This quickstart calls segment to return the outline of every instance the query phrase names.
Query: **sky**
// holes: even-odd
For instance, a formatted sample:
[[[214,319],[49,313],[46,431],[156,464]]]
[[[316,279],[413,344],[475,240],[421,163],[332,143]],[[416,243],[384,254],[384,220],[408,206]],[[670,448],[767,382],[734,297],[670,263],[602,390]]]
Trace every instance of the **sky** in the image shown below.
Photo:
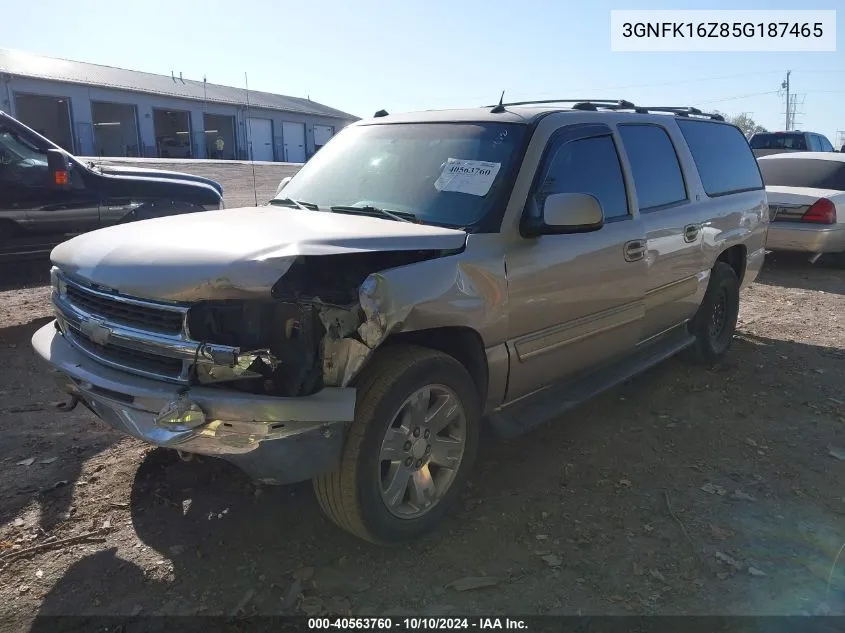
[[[546,0],[396,0],[383,2],[339,0],[142,1],[40,0],[14,3],[13,18],[0,21],[0,47],[161,74],[182,73],[183,77],[243,87],[246,72],[250,89],[306,97],[364,118],[383,108],[390,112],[494,104],[504,89],[505,101],[557,98],[622,98],[644,105],[694,106],[731,114],[747,113],[769,130],[784,129],[785,107],[781,84],[790,69],[792,91],[797,94],[796,128],[821,132],[837,144],[837,132],[845,130],[845,11],[840,11],[836,52],[769,53],[627,53],[610,51],[610,9],[736,9],[728,0],[694,4],[684,0],[626,2]],[[742,9],[797,9],[800,2],[745,0]],[[842,9],[841,0],[816,0],[809,9]]]

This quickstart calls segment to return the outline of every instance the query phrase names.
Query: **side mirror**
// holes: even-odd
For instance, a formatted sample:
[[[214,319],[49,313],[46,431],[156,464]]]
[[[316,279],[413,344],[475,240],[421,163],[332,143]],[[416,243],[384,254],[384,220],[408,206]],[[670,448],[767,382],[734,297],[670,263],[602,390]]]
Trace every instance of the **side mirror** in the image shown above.
[[[594,231],[600,229],[604,223],[604,214],[600,202],[592,195],[580,193],[561,193],[549,195],[545,200],[542,209],[542,218],[545,225],[543,233],[572,233]]]
[[[69,185],[69,161],[67,155],[63,152],[57,149],[49,149],[47,152],[49,177],[51,186],[61,188]]]
[[[278,187],[276,192],[276,196],[278,196],[284,188],[290,181],[293,177],[289,176],[282,179]]]

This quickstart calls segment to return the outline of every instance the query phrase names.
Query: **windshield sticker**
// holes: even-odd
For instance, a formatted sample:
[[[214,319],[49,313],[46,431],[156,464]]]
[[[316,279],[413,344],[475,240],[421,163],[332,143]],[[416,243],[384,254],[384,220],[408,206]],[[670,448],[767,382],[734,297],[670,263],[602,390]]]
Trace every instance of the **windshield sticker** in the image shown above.
[[[485,196],[489,191],[501,167],[501,163],[448,158],[439,177],[434,184],[435,188],[444,192],[456,192],[479,196]]]

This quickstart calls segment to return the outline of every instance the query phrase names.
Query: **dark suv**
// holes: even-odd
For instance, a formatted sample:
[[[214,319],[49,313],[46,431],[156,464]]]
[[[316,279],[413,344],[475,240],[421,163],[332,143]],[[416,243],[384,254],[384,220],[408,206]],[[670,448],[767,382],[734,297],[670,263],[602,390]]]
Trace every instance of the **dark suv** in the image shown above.
[[[0,110],[0,257],[46,254],[58,243],[72,236],[109,225],[168,215],[223,208],[222,186],[213,180],[182,173],[149,169],[88,164],[68,154],[65,150]]]

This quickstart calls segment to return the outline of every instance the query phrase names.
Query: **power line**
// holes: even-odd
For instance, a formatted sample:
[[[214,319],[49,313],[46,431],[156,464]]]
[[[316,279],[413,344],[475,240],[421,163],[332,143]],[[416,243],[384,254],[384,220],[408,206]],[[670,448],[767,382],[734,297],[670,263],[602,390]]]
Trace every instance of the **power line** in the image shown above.
[[[776,94],[780,91],[774,90],[775,91],[770,91],[751,93],[740,95],[738,95],[716,99],[701,101],[696,102],[702,105],[704,104],[719,103],[727,101],[732,101],[751,97],[774,94]]]
[[[639,84],[602,88],[589,88],[584,90],[621,90],[631,88],[658,87],[692,83],[698,83],[706,81],[712,81],[762,75],[763,74],[772,74],[782,72],[780,71],[760,71],[758,72],[747,72],[736,74],[674,81],[648,84]]]
[[[821,74],[829,73],[845,73],[845,70],[837,69],[829,70],[825,70],[813,69],[803,70],[799,69],[799,70],[795,72],[808,73],[823,73]]]
[[[770,71],[746,72],[729,75],[725,75],[691,79],[643,84],[634,84],[619,86],[611,86],[587,88],[578,88],[577,92],[619,91],[628,89],[670,86],[688,84],[695,84],[704,82],[780,73],[782,71],[768,70]],[[554,97],[559,95],[561,91],[547,92],[532,92],[528,93],[516,93],[514,98],[526,94],[526,98]],[[474,97],[466,98],[469,100],[480,101],[485,99],[489,99],[490,95],[483,97]],[[766,93],[754,93],[757,94],[768,94]],[[711,101],[701,102],[708,103]]]

